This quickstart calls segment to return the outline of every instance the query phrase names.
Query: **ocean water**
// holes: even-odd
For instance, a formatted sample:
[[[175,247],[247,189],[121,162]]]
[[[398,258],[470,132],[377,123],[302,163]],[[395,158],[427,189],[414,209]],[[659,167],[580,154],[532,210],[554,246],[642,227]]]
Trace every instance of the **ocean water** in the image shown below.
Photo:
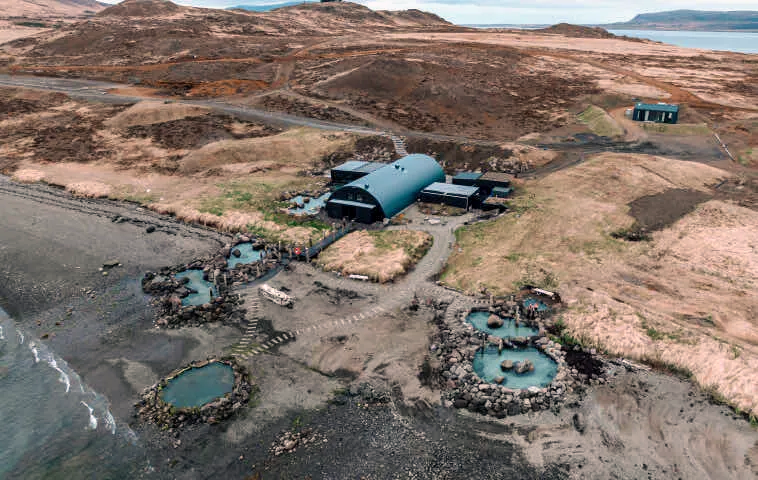
[[[14,321],[0,308],[0,478],[127,478],[150,470],[147,460],[141,453],[137,437],[127,425],[117,421],[110,412],[108,399],[85,384],[76,372],[43,343],[17,327]]]
[[[758,32],[718,32],[684,31],[660,31],[638,30],[609,30],[612,34],[643,38],[683,47],[712,50],[729,51],[744,53],[758,53]]]
[[[682,47],[712,50],[728,51],[751,54],[758,53],[758,32],[724,32],[690,31],[630,30],[622,30],[610,29],[609,32],[617,35],[648,39]],[[530,30],[549,27],[551,25],[514,25],[504,24],[476,25],[464,25],[475,28],[502,28]]]

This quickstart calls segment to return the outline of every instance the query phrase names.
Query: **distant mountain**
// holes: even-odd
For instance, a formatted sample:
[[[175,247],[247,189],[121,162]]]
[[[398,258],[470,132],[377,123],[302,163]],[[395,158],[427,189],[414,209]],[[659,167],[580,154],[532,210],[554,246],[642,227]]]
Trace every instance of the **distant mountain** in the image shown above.
[[[308,1],[306,0],[302,0],[298,1],[293,1],[273,4],[263,5],[243,5],[226,8],[229,10],[241,10],[257,12],[265,12],[280,8],[289,7],[299,5]]]
[[[604,28],[615,29],[679,30],[712,31],[758,31],[758,11],[727,11],[721,12],[715,11],[677,10],[664,12],[641,14],[626,22],[602,25]]]

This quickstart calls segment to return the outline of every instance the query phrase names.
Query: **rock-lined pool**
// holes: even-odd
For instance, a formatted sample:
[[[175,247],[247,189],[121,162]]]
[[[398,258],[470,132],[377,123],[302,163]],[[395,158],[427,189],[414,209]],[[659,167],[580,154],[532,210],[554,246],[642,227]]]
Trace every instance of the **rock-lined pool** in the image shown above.
[[[237,248],[240,252],[240,257],[236,257],[232,254],[227,261],[227,265],[230,270],[235,268],[238,264],[251,264],[260,261],[263,250],[255,250],[252,243],[241,243],[232,248],[232,252]]]
[[[512,389],[525,389],[532,386],[544,387],[550,384],[557,373],[558,366],[555,361],[534,347],[529,347],[517,349],[504,349],[498,354],[498,348],[493,346],[478,350],[473,361],[473,367],[476,374],[485,381],[492,382],[498,377],[506,378],[502,385]],[[502,370],[501,363],[505,360],[510,360],[515,363],[525,360],[531,361],[534,366],[534,371],[517,374],[512,370]]]
[[[311,198],[309,202],[305,204],[303,196],[297,196],[289,201],[296,206],[289,209],[289,213],[295,215],[307,215],[309,216],[316,215],[324,206],[332,193],[328,192],[316,198]],[[302,209],[296,205],[303,205]]]
[[[474,326],[476,330],[488,333],[490,335],[502,338],[525,337],[537,336],[539,332],[537,329],[524,325],[516,326],[513,318],[506,317],[502,319],[504,323],[502,327],[496,328],[488,327],[488,319],[491,314],[485,311],[476,311],[470,313],[467,317],[466,322]]]
[[[234,387],[234,372],[232,366],[219,362],[214,362],[202,367],[188,369],[169,381],[160,394],[163,401],[178,408],[185,408],[200,407],[232,391]]]
[[[203,270],[188,270],[176,274],[175,277],[180,280],[184,278],[188,278],[189,282],[185,284],[186,287],[198,293],[192,293],[182,299],[182,305],[187,306],[196,306],[210,303],[212,299],[217,293],[214,284],[203,279]]]

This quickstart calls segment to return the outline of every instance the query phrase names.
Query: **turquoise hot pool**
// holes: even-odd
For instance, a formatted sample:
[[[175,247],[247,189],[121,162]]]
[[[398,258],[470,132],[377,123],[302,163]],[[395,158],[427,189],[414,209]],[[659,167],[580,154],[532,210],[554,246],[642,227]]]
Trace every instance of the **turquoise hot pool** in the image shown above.
[[[184,285],[198,293],[193,293],[182,299],[182,305],[187,306],[196,306],[210,303],[212,298],[211,294],[211,290],[214,297],[217,293],[214,284],[203,279],[203,270],[186,270],[175,275],[176,278],[180,280],[187,277],[190,281]]]
[[[163,401],[178,408],[187,408],[200,407],[232,391],[234,387],[234,372],[232,366],[218,362],[214,362],[202,367],[188,369],[169,381],[160,394]]]
[[[475,329],[491,335],[503,338],[524,337],[529,337],[538,335],[538,330],[534,328],[524,325],[516,326],[513,318],[503,318],[504,326],[497,328],[490,328],[487,324],[490,313],[485,311],[475,311],[468,315],[466,320],[469,324],[473,325]]]
[[[488,382],[493,382],[496,377],[505,377],[503,385],[512,389],[525,389],[532,386],[545,387],[553,380],[557,372],[557,365],[555,361],[534,347],[530,347],[518,349],[504,349],[498,354],[498,348],[493,346],[478,350],[473,361],[473,369],[479,377]],[[513,370],[502,371],[501,364],[504,360],[510,360],[515,363],[525,360],[530,360],[535,367],[533,371],[517,375]]]

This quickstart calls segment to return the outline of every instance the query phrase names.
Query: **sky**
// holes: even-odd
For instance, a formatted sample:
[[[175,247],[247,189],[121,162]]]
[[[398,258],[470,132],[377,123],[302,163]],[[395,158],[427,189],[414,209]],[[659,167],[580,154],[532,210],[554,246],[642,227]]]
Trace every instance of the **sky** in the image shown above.
[[[758,10],[758,0],[728,0],[724,1],[704,0],[669,0],[665,2],[658,0],[531,0],[524,1],[509,0],[356,0],[374,10],[397,10],[415,8],[435,13],[452,22],[459,24],[552,24],[562,22],[585,24],[598,24],[629,20],[639,13],[654,12],[681,9],[714,10]],[[239,5],[256,5],[278,3],[287,0],[173,0],[176,4],[220,8]]]

